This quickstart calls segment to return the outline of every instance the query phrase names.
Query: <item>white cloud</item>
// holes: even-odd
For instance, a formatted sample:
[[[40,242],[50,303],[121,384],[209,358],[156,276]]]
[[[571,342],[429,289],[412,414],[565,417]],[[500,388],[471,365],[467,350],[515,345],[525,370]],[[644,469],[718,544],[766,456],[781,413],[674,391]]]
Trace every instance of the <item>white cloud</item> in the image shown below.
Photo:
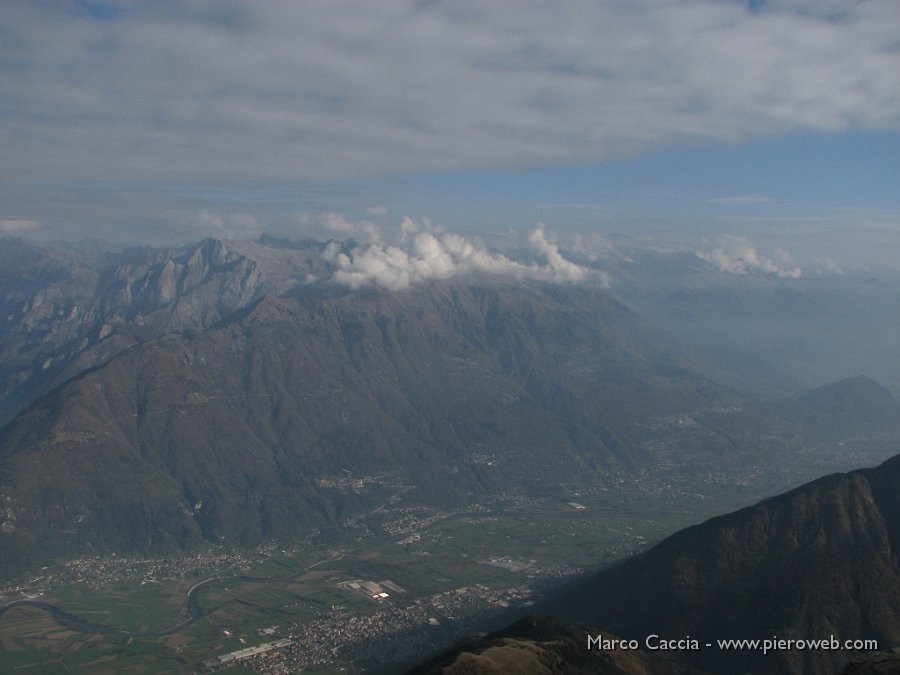
[[[196,233],[200,236],[205,236],[227,239],[250,239],[258,237],[264,231],[265,227],[254,215],[241,212],[221,212],[211,209],[201,209],[197,211],[175,211],[167,214],[167,219],[178,226]]]
[[[0,218],[0,234],[18,234],[32,231],[38,227],[38,221],[32,219],[16,218]]]
[[[538,253],[543,254],[546,258],[548,266],[553,272],[555,281],[574,283],[583,280],[586,273],[585,269],[566,259],[560,254],[558,246],[548,241],[546,237],[543,224],[539,224],[529,235],[528,240],[534,250]]]
[[[816,268],[816,273],[821,274],[843,274],[844,268],[831,258],[826,257],[824,258],[818,258],[813,261]]]
[[[619,249],[613,241],[606,236],[595,232],[567,232],[561,234],[559,239],[567,250],[577,252],[578,259],[583,259],[593,263],[603,262],[613,260],[619,261],[623,260],[630,261],[628,255]]]
[[[803,275],[801,268],[797,266],[791,254],[782,248],[776,246],[769,257],[759,252],[756,246],[748,239],[736,236],[726,236],[719,240],[712,250],[699,250],[694,252],[698,257],[713,265],[722,271],[740,275],[755,273],[770,274],[785,278],[799,278]]]
[[[14,161],[0,162],[0,179],[107,181],[287,181],[422,171],[494,168],[599,160],[691,140],[731,141],[794,132],[900,128],[900,52],[897,48],[900,2],[770,2],[753,12],[740,2],[708,0],[636,0],[632,2],[524,3],[512,0],[435,3],[346,1],[181,3],[109,3],[119,14],[102,20],[78,11],[82,5],[53,0],[40,3],[4,3],[0,65],[0,98],[4,106],[0,145]]]
[[[380,204],[372,205],[366,208],[366,212],[371,216],[378,219],[383,220],[388,217],[388,210],[386,206]]]
[[[447,279],[464,273],[477,273],[512,277],[518,279],[533,279],[558,283],[576,283],[586,280],[592,274],[602,283],[605,278],[567,260],[560,252],[557,245],[548,241],[543,225],[537,226],[527,238],[534,252],[544,260],[543,264],[516,261],[502,254],[488,251],[485,247],[461,235],[447,232],[426,222],[418,223],[406,217],[401,226],[400,244],[396,245],[373,245],[356,249],[349,255],[339,252],[337,245],[330,245],[322,255],[335,264],[334,281],[354,287],[376,285],[393,291],[402,290],[412,284],[434,279]]]
[[[322,223],[329,232],[340,234],[347,234],[355,231],[357,227],[342,215],[334,212],[328,212],[322,215]]]
[[[301,213],[295,218],[297,229],[307,236],[320,237],[326,239],[336,238],[341,239],[353,238],[364,243],[381,244],[383,225],[369,220],[352,221],[342,214],[331,211],[320,213]]]

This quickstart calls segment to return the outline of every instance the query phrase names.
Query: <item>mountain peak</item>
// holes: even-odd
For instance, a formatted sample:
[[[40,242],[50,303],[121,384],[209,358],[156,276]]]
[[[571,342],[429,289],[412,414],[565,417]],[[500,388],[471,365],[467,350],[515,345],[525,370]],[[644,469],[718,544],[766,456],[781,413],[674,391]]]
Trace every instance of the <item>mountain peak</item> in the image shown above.
[[[841,428],[857,430],[861,433],[877,433],[884,430],[900,427],[900,404],[890,391],[874,380],[864,375],[859,375],[804,391],[795,395],[795,399],[807,406],[822,418],[823,429]]]
[[[818,399],[823,399],[836,396],[863,396],[875,399],[897,401],[889,390],[873,379],[865,375],[861,374],[856,376],[846,378],[799,393],[799,397],[811,400]]]

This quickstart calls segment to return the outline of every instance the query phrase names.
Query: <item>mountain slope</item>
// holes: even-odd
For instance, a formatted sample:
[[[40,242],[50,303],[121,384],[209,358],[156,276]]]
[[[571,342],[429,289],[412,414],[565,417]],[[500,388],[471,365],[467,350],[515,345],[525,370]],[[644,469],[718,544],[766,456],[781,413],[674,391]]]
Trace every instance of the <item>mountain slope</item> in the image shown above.
[[[582,628],[574,628],[552,618],[531,616],[522,619],[509,627],[464,644],[409,671],[407,675],[504,675],[514,673],[518,675],[669,675],[689,672],[661,658],[638,651],[586,649],[589,632]]]
[[[868,377],[858,376],[821,386],[795,395],[796,399],[814,411],[817,417],[817,424],[823,433],[830,434],[841,432],[868,433],[893,432],[900,428],[900,404],[888,390]]]
[[[0,435],[0,489],[6,512],[0,530],[7,565],[53,551],[172,551],[190,548],[202,540],[248,545],[269,537],[295,535],[316,527],[339,525],[400,493],[404,504],[454,505],[548,481],[591,478],[614,467],[631,467],[636,456],[619,431],[632,420],[701,405],[720,390],[684,367],[675,347],[634,314],[595,289],[541,285],[511,285],[490,281],[479,284],[431,283],[396,294],[368,289],[352,292],[328,283],[301,287],[283,297],[266,296],[240,309],[209,329],[169,335],[139,343],[55,389],[19,415]],[[362,481],[362,489],[348,488],[350,478]]]
[[[900,455],[873,469],[829,476],[775,498],[677,533],[651,550],[569,589],[551,604],[561,614],[641,641],[648,632],[674,638],[689,635],[703,642],[726,638],[803,638],[876,639],[883,649],[900,642]],[[686,661],[717,672],[800,673],[836,673],[853,654],[842,650],[783,651],[765,656],[760,652],[708,649],[682,654]]]

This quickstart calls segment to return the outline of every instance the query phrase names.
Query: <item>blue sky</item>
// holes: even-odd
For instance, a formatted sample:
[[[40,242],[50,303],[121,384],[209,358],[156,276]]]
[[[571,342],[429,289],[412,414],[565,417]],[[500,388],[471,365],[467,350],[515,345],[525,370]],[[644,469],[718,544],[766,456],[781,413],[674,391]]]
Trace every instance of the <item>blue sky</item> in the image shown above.
[[[0,233],[56,239],[95,236],[114,240],[177,243],[208,235],[233,237],[350,235],[397,228],[405,215],[467,233],[500,233],[544,223],[549,232],[592,232],[686,242],[731,235],[784,244],[853,251],[862,260],[859,242],[896,241],[900,230],[900,4],[894,2],[651,0],[600,3],[460,2],[318,2],[6,3],[0,26]]]
[[[639,230],[673,234],[685,228],[708,231],[765,224],[769,218],[836,218],[845,212],[870,210],[895,215],[900,205],[897,188],[900,184],[900,133],[845,132],[833,134],[803,134],[731,144],[709,143],[642,154],[629,159],[586,165],[545,167],[518,171],[491,171],[426,174],[357,183],[361,199],[380,200],[400,212],[431,217],[463,228],[497,230],[528,225],[533,219],[561,229]]]

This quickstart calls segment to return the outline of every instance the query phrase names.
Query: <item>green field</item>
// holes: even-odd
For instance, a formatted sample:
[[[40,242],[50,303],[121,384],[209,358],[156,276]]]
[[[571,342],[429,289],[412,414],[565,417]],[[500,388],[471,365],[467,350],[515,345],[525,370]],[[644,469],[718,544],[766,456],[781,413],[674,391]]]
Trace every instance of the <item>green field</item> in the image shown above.
[[[264,627],[279,626],[274,638],[284,637],[291,626],[303,626],[339,606],[350,616],[363,617],[384,608],[362,592],[337,587],[339,583],[357,579],[398,583],[407,593],[393,593],[390,602],[400,607],[441,592],[478,584],[492,590],[531,586],[550,570],[578,567],[589,569],[615,561],[654,542],[673,531],[724,510],[723,501],[741,499],[732,486],[702,485],[703,494],[661,492],[649,493],[640,488],[563,493],[528,507],[494,508],[490,513],[463,513],[430,524],[411,542],[404,536],[384,536],[371,531],[348,542],[341,557],[307,570],[309,566],[327,558],[324,551],[308,547],[293,553],[280,552],[250,569],[220,569],[221,579],[204,586],[199,599],[205,616],[176,636],[143,638],[84,634],[65,629],[44,612],[31,608],[15,608],[0,620],[0,672],[45,673],[125,673],[202,672],[203,661],[268,640],[256,632]],[[124,579],[71,585],[50,591],[43,599],[85,619],[132,631],[155,631],[174,625],[188,618],[185,595],[199,577],[169,582],[146,582]],[[524,568],[511,571],[484,563],[495,558],[509,558]],[[476,603],[459,611],[470,618],[486,608]],[[224,672],[250,672],[244,666]],[[256,577],[256,581],[237,579],[237,575]],[[569,501],[585,506],[576,510]]]

